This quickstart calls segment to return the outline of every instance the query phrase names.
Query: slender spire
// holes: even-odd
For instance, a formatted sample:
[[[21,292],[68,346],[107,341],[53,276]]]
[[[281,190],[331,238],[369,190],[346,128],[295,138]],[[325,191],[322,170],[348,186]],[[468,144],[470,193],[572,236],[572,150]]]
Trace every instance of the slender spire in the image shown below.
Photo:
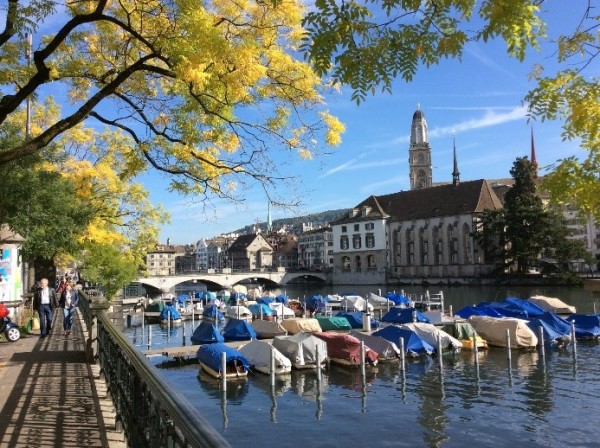
[[[272,222],[270,206],[270,200],[268,200],[268,207],[267,226],[267,234],[269,234],[272,230]]]
[[[533,128],[531,128],[531,152],[530,161],[531,165],[534,169],[534,177],[537,178],[538,172],[538,166],[536,158],[535,149],[534,137]]]
[[[453,185],[457,186],[460,180],[460,173],[458,169],[458,165],[456,152],[456,148],[455,137],[453,139],[453,168],[454,168],[452,173],[453,179]]]

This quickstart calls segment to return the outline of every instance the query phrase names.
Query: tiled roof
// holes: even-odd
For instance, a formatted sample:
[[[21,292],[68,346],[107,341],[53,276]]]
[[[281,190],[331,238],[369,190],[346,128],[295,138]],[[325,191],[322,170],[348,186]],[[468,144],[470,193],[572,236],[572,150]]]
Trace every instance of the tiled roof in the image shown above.
[[[261,235],[257,234],[245,234],[247,235],[242,235],[237,238],[232,244],[229,248],[229,252],[234,252],[245,251],[247,248],[255,239],[260,237],[263,241],[265,247],[272,249],[270,245]]]
[[[462,182],[457,185],[448,184],[378,196],[371,196],[356,206],[358,213],[355,217],[347,216],[331,224],[341,224],[345,222],[352,222],[369,219],[380,219],[388,216],[395,220],[407,220],[456,215],[481,212],[488,209],[497,209],[502,208],[502,204],[486,180],[482,179],[473,181]],[[368,211],[366,215],[362,212],[366,206]]]

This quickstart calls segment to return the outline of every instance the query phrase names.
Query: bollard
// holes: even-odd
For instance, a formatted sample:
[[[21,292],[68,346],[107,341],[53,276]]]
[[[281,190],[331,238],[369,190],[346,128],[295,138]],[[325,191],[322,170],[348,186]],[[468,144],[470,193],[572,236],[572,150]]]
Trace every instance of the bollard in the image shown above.
[[[260,309],[260,319],[263,320],[263,309],[261,304]]]
[[[360,357],[361,369],[361,373],[364,383],[364,381],[366,377],[366,373],[365,362],[366,364],[365,355],[365,348],[364,341],[360,340],[360,353],[361,359]]]
[[[390,310],[390,299],[387,299],[387,312],[391,311]]]
[[[509,363],[512,359],[511,346],[511,340],[510,333],[509,329],[506,329],[506,336],[507,354],[507,358],[509,361]]]
[[[226,391],[227,387],[227,374],[226,370],[227,356],[226,352],[222,352],[221,359],[221,381],[222,391]]]
[[[540,350],[542,359],[544,360],[545,358],[544,332],[543,327],[539,327],[539,338],[538,336],[540,346]]]
[[[477,336],[474,335],[472,338],[473,344],[473,351],[476,358],[478,355],[477,337]]]
[[[317,372],[317,381],[320,382],[321,380],[322,375],[321,368],[321,356],[319,346],[317,343],[316,348],[316,352]]]
[[[573,355],[576,356],[577,352],[577,346],[575,330],[575,323],[574,319],[571,323],[571,341],[573,348]]]
[[[152,331],[151,333],[152,328],[150,324],[148,327],[148,349],[152,348],[151,347]]]
[[[405,355],[404,342],[404,338],[402,337],[401,336],[399,341],[400,345],[400,367],[402,372],[406,371],[405,370]]]
[[[443,368],[442,349],[442,341],[441,334],[438,334],[438,341],[437,339],[438,345],[437,343],[438,348],[439,366],[441,371]]]
[[[413,323],[416,323],[417,321],[417,313],[415,309],[412,313],[412,317]]]
[[[453,306],[451,305],[449,305],[449,317],[453,317]]]
[[[182,345],[185,346],[186,344],[186,327],[185,322],[182,327]]]
[[[274,347],[271,346],[270,355],[270,378],[271,382],[270,383],[273,388],[275,385],[275,356]]]
[[[370,331],[371,329],[371,319],[370,314],[367,307],[366,307],[366,311],[362,314],[362,330],[365,331]]]

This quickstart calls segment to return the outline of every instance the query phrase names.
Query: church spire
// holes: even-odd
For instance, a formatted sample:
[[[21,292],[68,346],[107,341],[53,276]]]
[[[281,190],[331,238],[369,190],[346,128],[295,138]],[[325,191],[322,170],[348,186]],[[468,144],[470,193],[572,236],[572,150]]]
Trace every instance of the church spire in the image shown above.
[[[453,184],[454,186],[458,185],[458,184],[460,180],[460,173],[458,169],[458,165],[456,152],[456,148],[455,137],[453,139],[453,169],[454,167],[452,174],[453,180]]]
[[[417,189],[430,187],[432,183],[431,150],[428,139],[428,125],[419,103],[412,119],[409,152],[409,165],[410,173],[409,173],[411,189]]]
[[[531,150],[530,163],[534,170],[534,177],[537,178],[538,172],[538,166],[536,158],[535,149],[534,137],[533,128],[531,128]]]

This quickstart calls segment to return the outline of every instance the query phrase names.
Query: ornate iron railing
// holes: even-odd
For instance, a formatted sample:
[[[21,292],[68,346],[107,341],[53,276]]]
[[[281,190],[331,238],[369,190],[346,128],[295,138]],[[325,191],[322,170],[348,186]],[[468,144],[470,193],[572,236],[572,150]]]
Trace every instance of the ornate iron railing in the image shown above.
[[[93,357],[99,363],[115,406],[118,420],[124,429],[129,446],[136,447],[182,447],[229,447],[230,445],[181,394],[173,390],[158,374],[155,367],[138,351],[112,323],[105,312],[107,300],[95,297],[90,301],[83,299],[80,307],[88,328],[88,358]]]

